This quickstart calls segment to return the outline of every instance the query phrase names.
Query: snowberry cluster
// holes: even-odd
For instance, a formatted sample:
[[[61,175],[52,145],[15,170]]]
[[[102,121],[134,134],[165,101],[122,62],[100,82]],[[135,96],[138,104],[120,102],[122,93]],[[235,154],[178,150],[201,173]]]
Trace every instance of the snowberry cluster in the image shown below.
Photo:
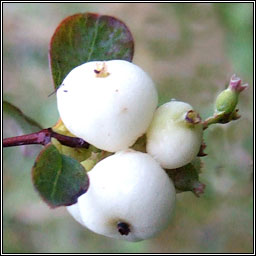
[[[138,241],[152,237],[167,226],[174,211],[176,192],[172,181],[163,169],[173,169],[181,167],[191,162],[198,154],[202,141],[203,130],[200,118],[189,104],[173,100],[161,106],[157,110],[158,98],[156,88],[151,78],[139,67],[129,62],[121,60],[102,61],[89,62],[75,68],[66,77],[57,92],[57,102],[60,116],[67,129],[76,136],[83,139],[99,149],[114,153],[96,164],[88,173],[90,184],[88,191],[78,198],[77,204],[67,207],[72,216],[80,223],[95,232],[110,237],[134,241]],[[141,152],[130,149],[139,137],[146,134],[146,153]]]

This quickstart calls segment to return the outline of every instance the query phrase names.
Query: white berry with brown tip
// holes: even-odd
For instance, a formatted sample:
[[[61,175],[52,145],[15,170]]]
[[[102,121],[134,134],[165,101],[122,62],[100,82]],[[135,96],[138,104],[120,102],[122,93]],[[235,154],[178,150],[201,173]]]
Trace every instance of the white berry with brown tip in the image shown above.
[[[165,172],[155,160],[148,154],[129,150],[131,151],[122,151],[108,157],[101,161],[88,173],[90,181],[90,185],[88,191],[78,198],[78,205],[80,213],[79,220],[82,219],[83,224],[91,230],[99,234],[118,239],[133,241],[138,241],[150,238],[154,236],[163,229],[166,228],[173,214],[175,203],[176,193],[173,183]]]
[[[122,60],[113,60],[109,61],[94,61],[86,63],[75,68],[67,75],[62,84],[57,91],[57,103],[60,116],[67,129],[76,136],[81,138],[98,148],[104,150],[111,152],[115,152],[126,149],[134,144],[138,137],[142,136],[146,131],[152,120],[158,101],[157,91],[151,78],[139,67],[132,63]]]
[[[163,168],[169,169],[173,169],[181,167],[191,162],[198,154],[202,143],[203,135],[203,129],[200,117],[199,116],[188,103],[173,100],[159,107],[156,111],[152,122],[147,132],[147,140],[146,151],[158,161]]]

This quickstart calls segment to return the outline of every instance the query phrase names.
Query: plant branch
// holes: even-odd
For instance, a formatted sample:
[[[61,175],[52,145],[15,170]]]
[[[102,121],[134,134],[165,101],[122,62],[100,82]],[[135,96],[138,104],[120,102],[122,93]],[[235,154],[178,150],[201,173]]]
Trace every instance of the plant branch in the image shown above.
[[[203,120],[203,128],[204,130],[208,128],[210,125],[218,123],[221,124],[225,124],[234,120],[236,120],[240,118],[241,117],[238,113],[238,109],[235,109],[232,113],[228,114],[223,113],[219,113],[207,118],[204,122]]]
[[[44,129],[38,132],[33,133],[14,137],[6,138],[3,141],[3,147],[7,147],[16,146],[26,145],[37,144],[46,145],[51,142],[51,138],[55,138],[56,139],[63,145],[71,147],[82,148],[87,148],[91,145],[83,140],[83,139],[75,137],[66,136],[55,132],[50,128],[46,129]]]

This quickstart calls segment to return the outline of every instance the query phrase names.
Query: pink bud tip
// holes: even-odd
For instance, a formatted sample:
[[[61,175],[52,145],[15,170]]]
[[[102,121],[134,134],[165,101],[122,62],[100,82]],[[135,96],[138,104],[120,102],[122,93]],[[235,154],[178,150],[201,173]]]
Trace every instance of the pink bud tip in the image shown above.
[[[235,91],[239,93],[248,87],[248,84],[244,84],[242,85],[241,79],[234,74],[233,74],[230,80],[229,87],[230,89]]]

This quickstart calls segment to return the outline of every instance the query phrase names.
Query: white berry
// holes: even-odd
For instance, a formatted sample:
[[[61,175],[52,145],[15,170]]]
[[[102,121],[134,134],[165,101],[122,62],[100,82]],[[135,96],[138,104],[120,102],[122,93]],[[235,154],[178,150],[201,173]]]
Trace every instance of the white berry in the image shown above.
[[[112,152],[120,151],[129,147],[141,136],[145,133],[152,120],[154,112],[157,106],[158,98],[156,89],[152,80],[141,68],[127,61],[119,60],[113,60],[109,61],[95,61],[86,63],[75,68],[67,75],[57,92],[57,103],[60,116],[67,129],[76,136],[81,138],[100,149]]]
[[[152,155],[160,164],[163,168],[172,169],[181,167],[191,162],[198,154],[202,141],[203,132],[202,125],[200,122],[196,124],[191,124],[186,118],[188,113],[194,109],[189,104],[174,100],[159,107],[156,111],[152,122],[147,133],[147,143],[146,148],[148,153]]]
[[[78,204],[79,203],[76,203],[70,206],[66,207],[68,211],[77,222],[79,222],[82,226],[83,224],[83,222],[81,218],[80,210]]]
[[[82,219],[82,221],[86,227],[95,232],[109,237],[131,241],[140,241],[154,236],[168,225],[175,207],[175,202],[176,192],[173,184],[165,172],[155,160],[148,154],[129,150],[131,151],[121,151],[99,162],[89,173],[90,185],[87,192],[78,198],[79,218],[75,217],[78,221]]]

